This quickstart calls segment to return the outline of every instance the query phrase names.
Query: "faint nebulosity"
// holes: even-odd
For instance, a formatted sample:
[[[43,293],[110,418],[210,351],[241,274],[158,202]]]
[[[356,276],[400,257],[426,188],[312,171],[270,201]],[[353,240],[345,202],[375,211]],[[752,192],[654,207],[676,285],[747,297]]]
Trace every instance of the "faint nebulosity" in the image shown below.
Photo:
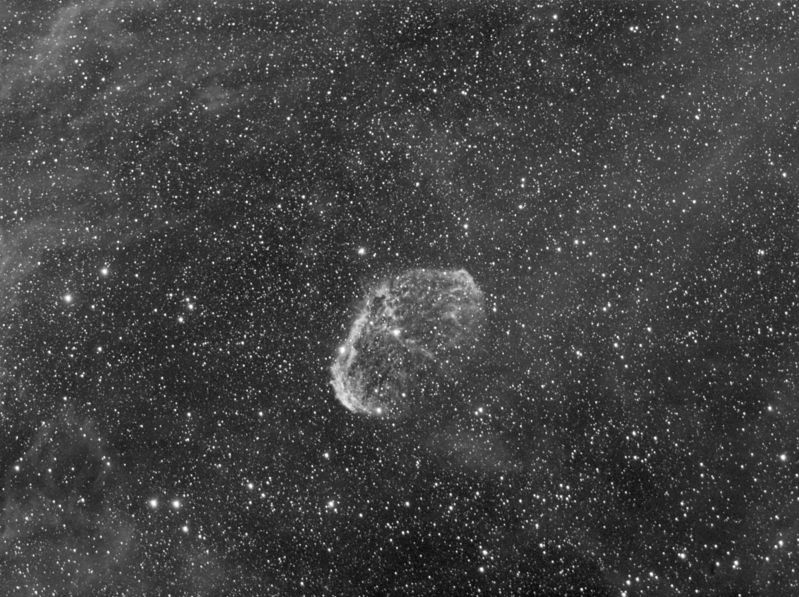
[[[447,1],[5,0],[0,12],[0,596],[556,595],[561,596],[793,595],[799,593],[799,20],[794,2]]]

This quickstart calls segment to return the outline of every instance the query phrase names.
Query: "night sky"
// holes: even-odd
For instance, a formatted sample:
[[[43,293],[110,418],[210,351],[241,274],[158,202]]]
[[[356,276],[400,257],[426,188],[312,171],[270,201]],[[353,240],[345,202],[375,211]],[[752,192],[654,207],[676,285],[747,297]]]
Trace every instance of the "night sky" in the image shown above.
[[[3,0],[0,14],[0,596],[586,595],[796,595],[799,586],[799,9],[787,2],[329,2],[206,0]],[[432,384],[426,374],[413,377],[403,418],[379,417],[345,408],[331,385],[331,368],[373,288],[411,272],[462,271],[479,287],[471,310],[483,325],[456,371]],[[413,292],[435,294],[420,281]]]

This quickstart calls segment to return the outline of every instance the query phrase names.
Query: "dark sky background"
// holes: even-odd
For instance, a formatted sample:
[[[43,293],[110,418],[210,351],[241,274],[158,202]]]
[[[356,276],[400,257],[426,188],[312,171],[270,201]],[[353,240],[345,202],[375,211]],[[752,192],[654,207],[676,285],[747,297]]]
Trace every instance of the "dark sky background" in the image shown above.
[[[0,595],[789,595],[799,593],[799,102],[799,15],[791,2],[389,2],[359,3],[126,0],[49,1],[5,0],[0,12]],[[329,368],[366,288],[380,279],[414,267],[465,268],[485,293],[488,322],[480,359],[432,405],[403,421],[374,420],[349,412],[333,398]]]

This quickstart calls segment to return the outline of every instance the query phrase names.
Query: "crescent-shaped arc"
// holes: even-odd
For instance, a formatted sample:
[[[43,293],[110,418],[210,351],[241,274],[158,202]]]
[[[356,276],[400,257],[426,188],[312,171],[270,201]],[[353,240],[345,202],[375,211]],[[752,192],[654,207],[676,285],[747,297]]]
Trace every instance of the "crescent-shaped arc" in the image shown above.
[[[387,284],[383,284],[372,292],[359,314],[353,322],[346,340],[338,349],[338,354],[330,368],[332,385],[337,399],[350,411],[377,415],[382,414],[382,408],[370,405],[364,402],[365,393],[363,375],[352,368],[359,353],[355,346],[364,329],[369,323],[370,307],[374,296],[386,293],[389,289]]]

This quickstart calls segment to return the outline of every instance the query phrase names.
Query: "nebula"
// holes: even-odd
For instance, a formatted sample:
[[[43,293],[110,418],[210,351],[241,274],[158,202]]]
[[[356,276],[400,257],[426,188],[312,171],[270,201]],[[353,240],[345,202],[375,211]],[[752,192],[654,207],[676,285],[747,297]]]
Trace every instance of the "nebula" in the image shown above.
[[[473,356],[485,321],[484,295],[469,273],[464,270],[422,269],[409,270],[377,284],[367,293],[331,368],[331,382],[338,400],[351,411],[380,417],[402,417],[432,401],[444,382],[456,375]]]

